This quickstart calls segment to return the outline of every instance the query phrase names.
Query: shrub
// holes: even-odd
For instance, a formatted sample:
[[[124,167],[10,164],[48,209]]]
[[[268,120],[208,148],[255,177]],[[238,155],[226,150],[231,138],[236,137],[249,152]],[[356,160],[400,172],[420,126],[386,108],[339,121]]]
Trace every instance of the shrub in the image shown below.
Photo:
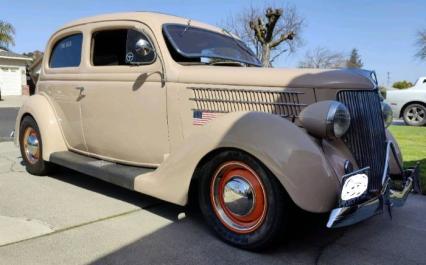
[[[405,89],[413,86],[413,84],[412,83],[405,80],[404,81],[400,81],[396,82],[391,86],[398,89]]]

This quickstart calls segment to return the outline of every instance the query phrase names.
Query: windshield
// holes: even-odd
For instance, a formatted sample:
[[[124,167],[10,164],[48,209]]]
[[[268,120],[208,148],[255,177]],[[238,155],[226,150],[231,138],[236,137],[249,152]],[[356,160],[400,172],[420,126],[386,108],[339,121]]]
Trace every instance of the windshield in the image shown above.
[[[164,34],[174,50],[181,56],[184,58],[193,59],[200,59],[196,61],[201,62],[201,58],[211,58],[235,61],[251,65],[260,66],[261,64],[257,58],[249,48],[241,41],[230,36],[207,30],[190,26],[191,25],[167,24],[163,26]]]

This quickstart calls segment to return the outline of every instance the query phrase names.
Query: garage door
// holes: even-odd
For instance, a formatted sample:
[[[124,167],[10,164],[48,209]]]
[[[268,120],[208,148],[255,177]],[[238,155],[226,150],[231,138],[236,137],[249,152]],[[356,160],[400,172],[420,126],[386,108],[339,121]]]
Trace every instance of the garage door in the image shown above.
[[[0,67],[0,87],[2,96],[13,95],[21,95],[22,93],[22,88],[21,86],[22,82],[21,78],[22,78],[19,68],[15,67]]]

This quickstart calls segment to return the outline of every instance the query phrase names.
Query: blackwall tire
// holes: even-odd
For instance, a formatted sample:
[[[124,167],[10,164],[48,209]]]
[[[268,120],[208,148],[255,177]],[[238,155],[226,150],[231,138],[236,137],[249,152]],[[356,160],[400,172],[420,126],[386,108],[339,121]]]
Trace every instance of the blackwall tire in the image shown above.
[[[411,104],[405,108],[403,113],[403,117],[405,124],[412,126],[424,126],[426,123],[426,108],[424,105],[418,104]]]
[[[277,240],[285,231],[290,210],[292,204],[281,185],[274,175],[268,170],[255,158],[244,152],[236,150],[230,150],[219,153],[201,168],[199,178],[198,196],[201,211],[208,224],[222,240],[237,247],[250,250],[261,250]]]
[[[52,165],[48,162],[43,160],[42,153],[43,155],[43,146],[39,129],[37,124],[35,120],[30,116],[25,116],[20,125],[19,138],[19,142],[21,154],[23,160],[27,171],[28,172],[33,175],[43,176],[48,174],[52,170]]]

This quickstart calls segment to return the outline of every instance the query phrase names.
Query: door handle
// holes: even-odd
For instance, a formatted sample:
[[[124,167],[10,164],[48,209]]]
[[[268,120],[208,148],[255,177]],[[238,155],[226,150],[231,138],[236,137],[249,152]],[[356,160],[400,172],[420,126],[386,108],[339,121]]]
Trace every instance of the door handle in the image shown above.
[[[80,86],[75,88],[78,90],[79,90],[80,93],[78,94],[83,95],[83,93],[85,89],[84,87]]]

